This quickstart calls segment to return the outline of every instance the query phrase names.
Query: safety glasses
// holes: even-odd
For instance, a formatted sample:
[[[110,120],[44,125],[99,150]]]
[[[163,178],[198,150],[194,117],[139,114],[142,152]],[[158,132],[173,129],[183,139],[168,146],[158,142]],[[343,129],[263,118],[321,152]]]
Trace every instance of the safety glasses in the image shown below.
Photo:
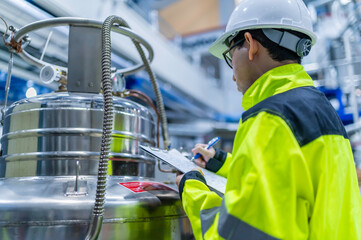
[[[236,42],[227,50],[222,54],[226,62],[231,69],[233,69],[232,62],[232,55],[234,54],[231,54],[231,50],[237,46],[242,45],[245,40],[244,38],[242,39],[241,39]]]

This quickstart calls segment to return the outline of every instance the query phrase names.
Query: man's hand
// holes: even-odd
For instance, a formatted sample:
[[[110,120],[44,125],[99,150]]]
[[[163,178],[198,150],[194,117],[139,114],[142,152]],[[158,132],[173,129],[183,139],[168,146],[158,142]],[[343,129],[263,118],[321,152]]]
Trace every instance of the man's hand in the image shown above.
[[[214,148],[212,147],[209,149],[207,149],[207,145],[205,144],[196,144],[194,148],[192,149],[192,153],[195,155],[200,152],[201,156],[193,161],[199,166],[203,168],[207,167],[206,166],[207,161],[208,162],[210,158],[214,157],[214,156],[216,152]]]
[[[181,172],[177,170],[176,175],[176,183],[179,189],[179,184],[180,184],[182,177],[183,179],[184,173]],[[192,171],[196,171],[200,172],[204,177],[204,175],[201,169],[196,167],[197,168],[192,169]]]

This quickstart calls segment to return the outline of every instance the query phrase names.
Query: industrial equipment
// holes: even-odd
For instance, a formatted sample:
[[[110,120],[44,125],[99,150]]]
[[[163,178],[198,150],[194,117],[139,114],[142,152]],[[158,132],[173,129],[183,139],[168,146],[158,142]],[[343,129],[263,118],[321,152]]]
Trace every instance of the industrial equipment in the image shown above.
[[[80,239],[189,239],[193,236],[190,224],[182,208],[178,193],[168,185],[155,182],[156,160],[140,150],[139,145],[155,146],[159,144],[156,136],[158,131],[157,114],[161,123],[164,148],[169,146],[166,118],[161,96],[153,73],[149,64],[153,58],[152,48],[145,40],[133,32],[121,17],[110,16],[103,23],[95,20],[75,18],[57,18],[39,21],[13,31],[9,41],[11,56],[15,51],[30,63],[41,68],[41,78],[46,82],[59,82],[59,90],[53,93],[25,99],[14,103],[5,109],[3,117],[2,155],[0,161],[0,240]],[[32,31],[51,26],[69,26],[68,67],[58,66],[33,57],[23,49],[31,41],[27,34]],[[112,81],[134,73],[145,68],[149,74],[156,97],[157,111],[152,111],[149,107],[130,100],[114,96]],[[111,31],[123,34],[131,38],[140,55],[143,62],[130,68],[118,70],[111,68]],[[8,87],[11,79],[12,58],[9,63]],[[137,96],[146,102],[146,97],[134,91],[132,96]],[[130,96],[129,91],[115,94],[121,96]],[[148,50],[148,57],[142,50]]]

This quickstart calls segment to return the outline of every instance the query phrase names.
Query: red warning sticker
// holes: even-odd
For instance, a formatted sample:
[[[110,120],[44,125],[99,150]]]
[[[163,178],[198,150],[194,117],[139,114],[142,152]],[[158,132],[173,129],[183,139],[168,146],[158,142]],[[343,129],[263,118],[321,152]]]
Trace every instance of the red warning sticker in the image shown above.
[[[121,185],[136,193],[148,191],[166,191],[164,190],[171,191],[176,191],[164,184],[156,182],[124,182],[122,183],[118,183]]]

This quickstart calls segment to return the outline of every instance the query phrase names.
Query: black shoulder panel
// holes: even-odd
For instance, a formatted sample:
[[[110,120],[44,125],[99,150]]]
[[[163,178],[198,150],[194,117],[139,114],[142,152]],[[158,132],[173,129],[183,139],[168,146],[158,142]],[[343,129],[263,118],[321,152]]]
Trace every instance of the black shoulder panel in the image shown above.
[[[314,87],[300,87],[270,97],[262,101],[243,113],[242,118],[242,122],[244,122],[248,119],[255,116],[261,112],[265,112],[279,116],[284,119],[291,129],[300,146],[305,145],[323,135],[340,135],[347,139],[348,137],[342,122],[336,112],[323,93],[322,93]]]

